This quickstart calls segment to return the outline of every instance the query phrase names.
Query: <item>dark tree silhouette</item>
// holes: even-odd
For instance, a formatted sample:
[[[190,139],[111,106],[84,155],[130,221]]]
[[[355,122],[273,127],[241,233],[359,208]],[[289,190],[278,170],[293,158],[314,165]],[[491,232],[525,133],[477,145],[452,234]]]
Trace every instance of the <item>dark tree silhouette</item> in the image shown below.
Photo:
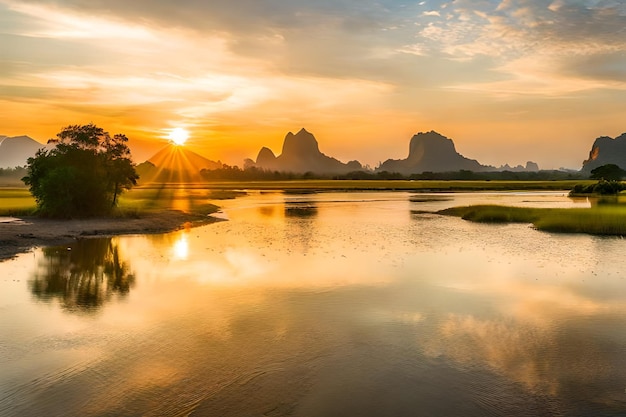
[[[626,175],[626,171],[625,171],[615,164],[606,164],[593,169],[591,172],[590,178],[595,179],[603,179],[609,181],[618,181],[622,179]]]
[[[52,217],[87,217],[107,214],[115,207],[119,195],[136,184],[138,178],[127,143],[128,139],[125,135],[117,134],[112,137],[107,132],[93,124],[86,125],[70,125],[57,134],[57,138],[47,142],[56,144],[55,148],[48,150],[41,148],[33,158],[28,158],[27,174],[22,180],[28,185],[37,203],[39,214]]]
[[[95,311],[114,296],[123,297],[129,293],[135,282],[135,276],[129,265],[123,257],[117,243],[109,239],[82,239],[77,241],[69,251],[64,247],[51,247],[43,248],[44,255],[29,282],[30,289],[37,298],[45,301],[58,300],[64,308],[70,311]]]

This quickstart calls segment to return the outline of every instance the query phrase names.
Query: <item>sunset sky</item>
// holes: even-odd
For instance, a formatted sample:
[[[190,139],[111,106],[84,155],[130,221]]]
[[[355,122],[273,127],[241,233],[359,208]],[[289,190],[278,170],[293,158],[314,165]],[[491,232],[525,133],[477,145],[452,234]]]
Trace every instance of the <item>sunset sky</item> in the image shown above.
[[[382,159],[407,157],[410,136],[418,132],[434,130],[453,139],[459,152],[484,164],[524,164],[528,159],[538,162],[541,168],[580,168],[596,136],[616,136],[626,131],[626,0],[456,0],[452,1],[342,0],[206,0],[0,0],[0,134],[11,136],[26,134],[43,143],[66,125],[93,122],[110,132],[127,134],[136,162],[144,161],[165,144],[170,130],[182,127],[190,132],[188,147],[206,157],[241,166],[244,158],[254,158],[264,144],[279,154],[285,133],[304,127],[315,135],[323,152],[344,161],[355,159],[375,167]]]

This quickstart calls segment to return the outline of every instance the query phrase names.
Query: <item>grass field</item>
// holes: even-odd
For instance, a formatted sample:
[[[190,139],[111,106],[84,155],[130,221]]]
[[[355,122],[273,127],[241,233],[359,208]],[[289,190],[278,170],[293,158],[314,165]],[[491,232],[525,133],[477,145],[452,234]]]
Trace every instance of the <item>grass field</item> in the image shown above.
[[[232,191],[215,190],[197,187],[177,186],[179,187],[137,187],[119,197],[118,212],[129,214],[147,211],[172,210],[178,210],[193,213],[211,213],[217,211],[217,206],[213,202],[227,198],[233,198],[244,193]]]
[[[233,198],[240,194],[242,190],[271,190],[293,192],[338,191],[363,191],[380,190],[430,192],[447,192],[494,191],[500,192],[542,190],[568,190],[582,181],[477,181],[375,180],[295,180],[291,181],[219,181],[206,183],[166,184],[149,184],[134,188],[121,196],[119,207],[125,211],[170,209],[191,210],[202,210],[211,201]],[[31,213],[35,207],[35,202],[27,188],[0,187],[0,215],[14,215]]]
[[[0,215],[5,216],[25,215],[33,213],[36,207],[35,201],[27,188],[8,188],[0,187]]]
[[[474,206],[456,207],[439,211],[438,214],[457,216],[469,221],[488,223],[527,223],[532,224],[539,230],[552,232],[583,233],[598,235],[613,235],[626,236],[626,206],[615,205],[599,206],[586,209],[562,209],[528,208],[488,205],[478,205]]]

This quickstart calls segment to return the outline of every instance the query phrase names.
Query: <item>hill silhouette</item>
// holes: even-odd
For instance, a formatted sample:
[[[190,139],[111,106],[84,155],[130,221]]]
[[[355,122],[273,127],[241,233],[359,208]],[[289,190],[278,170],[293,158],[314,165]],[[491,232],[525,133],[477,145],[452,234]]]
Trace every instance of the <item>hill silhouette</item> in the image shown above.
[[[409,148],[409,154],[407,158],[398,160],[389,159],[382,163],[376,170],[381,171],[396,172],[407,175],[425,172],[445,172],[465,170],[477,172],[481,171],[494,170],[493,167],[481,165],[478,161],[464,157],[456,151],[455,146],[452,140],[434,131],[425,132],[421,132],[413,136],[410,141]]]
[[[27,165],[27,159],[34,156],[38,150],[47,146],[42,144],[27,136],[20,136],[12,137],[0,136],[0,168],[8,168],[21,167]]]
[[[137,171],[140,176],[140,181],[145,182],[157,181],[162,182],[191,182],[202,180],[200,173],[203,170],[213,170],[223,168],[223,163],[210,160],[192,151],[180,146],[169,144],[159,151],[145,162],[137,165]]]
[[[588,159],[584,160],[581,171],[587,173],[600,166],[608,164],[614,164],[625,170],[626,168],[626,133],[623,134],[613,139],[613,138],[606,136],[599,137],[595,140],[589,153]]]
[[[289,131],[284,140],[281,155],[277,156],[267,147],[263,147],[259,152],[254,166],[266,170],[299,173],[311,172],[317,174],[331,174],[346,173],[352,171],[364,169],[358,161],[352,161],[345,163],[324,154],[319,150],[319,146],[317,141],[313,134],[303,128],[295,134]]]

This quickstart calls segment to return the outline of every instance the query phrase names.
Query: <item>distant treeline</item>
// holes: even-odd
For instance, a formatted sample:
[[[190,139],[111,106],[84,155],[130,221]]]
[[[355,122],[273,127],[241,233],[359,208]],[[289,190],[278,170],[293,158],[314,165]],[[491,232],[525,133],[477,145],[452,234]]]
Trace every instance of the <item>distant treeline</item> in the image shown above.
[[[0,176],[5,177],[20,177],[20,178],[26,175],[27,171],[25,167],[15,167],[13,168],[0,168]]]
[[[25,167],[17,167],[13,168],[0,168],[0,186],[25,186],[21,179],[27,175],[27,171]]]
[[[203,170],[199,173],[203,179],[210,180],[267,181],[276,180],[328,179],[347,180],[471,180],[498,180],[541,181],[587,179],[588,175],[578,172],[571,172],[556,170],[544,170],[533,172],[500,171],[484,172],[476,172],[464,170],[449,172],[425,172],[418,174],[405,175],[386,171],[375,172],[369,171],[355,171],[344,174],[330,174],[326,175],[311,172],[299,173],[265,170],[255,167],[249,167],[242,169],[237,166],[224,165],[222,169],[210,170]]]
[[[224,165],[221,169],[200,171],[200,176],[206,180],[266,181],[302,180],[311,179],[362,180],[475,180],[540,181],[586,179],[590,176],[583,173],[554,170],[544,170],[533,172],[500,171],[484,172],[476,172],[465,170],[450,172],[425,172],[418,174],[405,175],[386,171],[375,172],[371,171],[355,171],[344,174],[323,175],[311,172],[299,173],[266,170],[255,167],[247,167],[243,169],[236,166]],[[24,185],[21,179],[28,173],[24,167],[17,167],[13,168],[0,168],[0,184],[19,186]],[[139,171],[140,175],[145,174],[153,181],[164,181],[173,180],[184,182],[193,178],[187,178],[183,175],[179,176],[167,170],[163,170],[157,175],[153,177],[146,172]]]

